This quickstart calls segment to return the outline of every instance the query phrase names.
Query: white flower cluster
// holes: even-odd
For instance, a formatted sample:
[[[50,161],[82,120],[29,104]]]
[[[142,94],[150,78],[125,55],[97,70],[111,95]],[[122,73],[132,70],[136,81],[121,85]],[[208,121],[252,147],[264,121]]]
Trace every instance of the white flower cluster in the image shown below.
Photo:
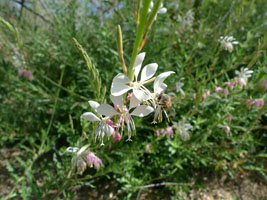
[[[237,42],[236,39],[232,36],[224,36],[226,37],[221,36],[219,40],[220,44],[221,42],[221,47],[226,50],[230,52],[230,54],[233,50],[233,45],[234,45],[238,44],[238,40]]]
[[[185,119],[183,119],[177,123],[175,121],[173,127],[176,128],[182,139],[183,140],[185,141],[189,139],[190,138],[189,131],[190,130],[194,127],[189,123],[187,123],[186,124]]]
[[[236,69],[235,74],[238,76],[235,79],[240,85],[242,87],[246,85],[248,80],[249,77],[250,79],[251,75],[252,77],[253,71],[248,69],[249,68],[243,68],[243,67],[239,70],[241,71],[237,71]]]
[[[125,127],[127,128],[128,138],[129,141],[131,137],[135,132],[135,125],[132,116],[144,117],[156,110],[155,115],[159,115],[162,111],[161,110],[161,106],[157,102],[157,96],[162,93],[163,93],[167,86],[164,81],[167,77],[176,72],[170,71],[162,73],[156,77],[152,77],[155,75],[158,66],[155,62],[147,65],[143,67],[142,72],[141,70],[143,61],[145,57],[145,53],[141,53],[137,55],[136,61],[134,67],[134,79],[132,82],[126,74],[120,73],[114,77],[112,82],[110,99],[114,105],[104,104],[101,105],[94,101],[89,101],[90,106],[93,108],[97,115],[91,112],[87,112],[82,114],[81,118],[85,119],[92,122],[98,122],[98,126],[95,131],[95,136],[101,139],[102,141],[101,145],[103,145],[103,139],[105,135],[109,136],[113,135],[114,131],[119,131],[123,132]],[[154,81],[154,93],[150,92],[145,86],[145,84]],[[128,102],[123,99],[129,91],[129,96]],[[129,108],[125,105],[129,102]],[[141,77],[139,78],[140,70],[141,72]],[[113,117],[116,124],[112,121]]]

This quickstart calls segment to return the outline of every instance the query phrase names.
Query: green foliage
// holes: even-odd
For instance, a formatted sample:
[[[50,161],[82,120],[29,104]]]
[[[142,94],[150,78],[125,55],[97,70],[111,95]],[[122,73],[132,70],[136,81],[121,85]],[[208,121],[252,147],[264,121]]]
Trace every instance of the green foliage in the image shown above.
[[[176,130],[173,137],[155,136],[155,130],[165,128],[171,124],[166,120],[152,127],[153,116],[135,120],[137,131],[131,142],[127,142],[125,134],[120,142],[106,140],[103,148],[93,136],[96,125],[79,119],[82,113],[91,111],[87,101],[92,100],[104,103],[109,97],[109,91],[112,79],[119,71],[123,73],[116,43],[116,26],[120,24],[123,36],[124,58],[127,66],[133,66],[135,60],[131,57],[136,33],[136,26],[132,1],[104,1],[94,8],[93,2],[85,0],[53,1],[31,1],[24,5],[40,12],[41,17],[24,8],[21,15],[19,7],[12,7],[13,3],[0,4],[0,147],[15,151],[15,158],[5,159],[5,166],[14,186],[7,198],[38,199],[71,199],[75,194],[73,188],[80,186],[92,188],[100,183],[115,181],[119,199],[131,199],[137,197],[139,186],[164,182],[187,183],[196,183],[203,174],[211,175],[221,173],[228,173],[231,177],[240,172],[256,171],[266,179],[266,144],[267,140],[266,129],[266,105],[260,108],[248,108],[247,103],[250,97],[254,99],[261,98],[266,101],[266,81],[264,87],[262,81],[266,80],[267,65],[266,46],[267,42],[264,1],[251,1],[243,0],[233,1],[203,0],[179,2],[179,9],[176,2],[162,1],[169,11],[164,15],[158,14],[157,19],[150,29],[146,43],[142,50],[146,53],[145,63],[157,62],[159,66],[158,73],[171,70],[177,73],[165,81],[169,85],[167,92],[173,93],[173,105],[169,113],[173,122],[177,122],[184,118],[194,127],[187,142],[182,140]],[[70,146],[82,146],[89,143],[89,149],[102,159],[104,166],[98,170],[91,168],[87,169],[82,176],[71,173],[71,155],[62,153]],[[235,71],[242,67],[246,67],[254,71],[246,86],[232,89],[226,98],[223,93],[216,94],[215,86],[228,87],[224,84],[235,78]],[[231,54],[219,47],[219,36],[233,35],[239,42]],[[185,96],[175,92],[175,84],[183,77]],[[20,69],[32,71],[33,79],[29,80],[25,75],[19,76]],[[174,197],[178,196],[177,188],[166,185],[165,190],[169,191]],[[207,89],[212,93],[204,101],[202,96]],[[228,112],[233,116],[232,122],[227,121]],[[231,127],[230,133],[226,134],[224,126]],[[191,186],[179,186],[187,192]],[[150,144],[150,151],[145,150],[146,144]],[[145,23],[139,31],[144,33]],[[141,41],[135,47],[136,54]]]

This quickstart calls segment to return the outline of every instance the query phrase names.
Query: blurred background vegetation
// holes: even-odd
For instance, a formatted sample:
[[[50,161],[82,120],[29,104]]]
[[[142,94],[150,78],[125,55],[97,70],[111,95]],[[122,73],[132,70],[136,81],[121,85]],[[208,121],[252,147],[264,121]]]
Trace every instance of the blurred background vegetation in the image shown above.
[[[153,191],[159,199],[183,199],[179,191],[189,192],[194,187],[201,186],[202,177],[211,177],[225,174],[232,180],[239,174],[254,173],[266,182],[266,171],[267,123],[266,106],[259,108],[248,108],[247,99],[266,98],[266,47],[267,9],[265,0],[208,0],[164,1],[164,5],[169,11],[164,15],[158,15],[157,20],[153,25],[146,44],[143,49],[146,55],[145,63],[155,62],[159,64],[159,72],[172,70],[177,73],[165,81],[169,84],[169,92],[174,93],[172,120],[176,122],[185,117],[194,127],[190,134],[190,140],[183,142],[176,132],[173,137],[161,136],[156,138],[155,130],[168,127],[167,121],[151,127],[152,116],[143,120],[135,119],[137,130],[132,142],[126,142],[126,136],[119,142],[106,141],[103,148],[93,137],[93,124],[80,120],[81,114],[90,110],[87,100],[101,101],[104,97],[108,99],[112,77],[122,71],[116,43],[116,25],[121,24],[123,36],[125,62],[129,64],[136,31],[136,25],[134,15],[134,1],[118,0],[0,0],[0,137],[1,155],[0,159],[1,187],[0,194],[6,199],[71,199],[87,190],[85,200],[96,186],[98,193],[113,192],[111,199],[133,199],[140,195],[140,187],[149,184],[171,182],[176,184]],[[92,168],[87,169],[83,175],[70,175],[71,156],[62,154],[68,146],[80,146],[90,144],[90,150],[103,160],[104,166],[97,171]],[[227,98],[215,94],[215,86],[225,87],[224,83],[235,77],[234,71],[246,66],[255,72],[246,87],[233,89]],[[74,45],[73,38],[77,39],[87,52],[99,72],[101,80],[101,93],[98,97],[91,82],[91,76],[82,57]],[[233,35],[240,44],[235,46],[232,53],[222,50],[218,41],[219,36]],[[175,91],[175,83],[184,77],[184,97]],[[205,90],[210,90],[211,94],[204,102],[200,97]],[[226,134],[224,128],[227,124],[231,129],[230,134]],[[227,122],[227,112],[233,116],[232,122]],[[149,152],[145,151],[146,144],[150,144]],[[196,94],[197,98],[193,99],[192,94]]]

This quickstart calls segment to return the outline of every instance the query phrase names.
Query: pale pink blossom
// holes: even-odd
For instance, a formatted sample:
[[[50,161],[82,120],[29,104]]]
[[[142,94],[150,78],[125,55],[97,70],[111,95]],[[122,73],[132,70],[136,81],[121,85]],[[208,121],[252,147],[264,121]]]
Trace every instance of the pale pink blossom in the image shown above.
[[[234,47],[233,45],[237,45],[238,44],[238,40],[237,42],[236,39],[232,36],[221,36],[219,39],[220,44],[221,42],[221,47],[226,50],[230,52],[230,53],[232,52]]]
[[[207,95],[208,97],[210,94],[210,90],[205,90],[205,92]]]
[[[207,98],[207,94],[206,93],[202,94],[203,101],[204,100]]]
[[[229,94],[229,91],[226,87],[226,89],[224,89],[224,95],[226,98]]]
[[[99,158],[92,152],[88,150],[85,149],[87,149],[89,145],[86,145],[81,148],[75,147],[68,147],[65,152],[66,153],[73,153],[74,155],[71,162],[72,166],[72,168],[78,172],[80,174],[82,174],[85,170],[87,166],[91,167],[95,167],[97,169],[101,166],[103,166],[102,160]]]
[[[224,128],[227,135],[229,135],[230,131],[230,127],[226,125],[222,128]]]
[[[242,67],[239,72],[237,69],[235,72],[237,76],[235,79],[239,84],[242,87],[246,85],[248,80],[248,78],[250,78],[252,76],[253,72],[254,71],[250,70],[247,68]]]
[[[259,108],[260,107],[264,106],[264,99],[256,99],[254,101],[255,103],[255,107]]]
[[[145,151],[148,152],[150,151],[150,144],[147,144],[145,147]]]
[[[195,100],[197,96],[195,92],[193,95],[192,93],[192,96]]]
[[[160,129],[159,131],[158,129],[154,131],[156,136],[159,137],[160,135]]]
[[[86,161],[89,167],[93,167],[93,166],[97,169],[101,166],[103,166],[102,160],[97,157],[94,153],[90,152],[88,153],[86,153],[85,156]]]
[[[166,129],[166,135],[172,137],[173,137],[173,127],[172,126],[168,126]]]
[[[232,81],[226,83],[229,88],[232,89],[234,88],[236,84],[236,80],[232,80]]]
[[[216,87],[215,90],[216,93],[219,93],[223,91],[224,89],[221,87]]]
[[[130,101],[132,97],[133,93],[134,92],[130,92],[129,94],[128,92],[127,99],[129,101]]]
[[[112,120],[108,119],[107,118],[106,122],[108,125],[114,128],[114,122]]]
[[[115,131],[114,130],[113,137],[113,142],[120,141],[122,137],[120,133]]]
[[[161,130],[160,128],[160,133],[163,134],[165,133],[165,129],[163,127]]]

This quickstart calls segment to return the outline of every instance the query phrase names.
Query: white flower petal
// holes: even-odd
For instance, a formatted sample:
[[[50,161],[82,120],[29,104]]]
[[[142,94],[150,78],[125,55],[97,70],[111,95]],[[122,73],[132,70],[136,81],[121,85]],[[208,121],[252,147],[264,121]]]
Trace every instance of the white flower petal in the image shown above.
[[[134,88],[133,91],[133,93],[137,99],[141,102],[146,100],[150,98],[148,95],[149,94],[147,94],[142,90]]]
[[[160,8],[157,13],[161,14],[165,14],[167,11],[167,9],[163,7],[164,8]]]
[[[131,109],[135,107],[141,103],[141,101],[137,99],[135,95],[133,94],[130,101],[130,108],[128,109]]]
[[[138,54],[136,60],[134,67],[135,73],[135,80],[137,80],[141,67],[142,64],[146,54],[145,52]]]
[[[96,110],[97,108],[100,104],[98,102],[94,101],[88,101],[88,102],[93,109]]]
[[[82,118],[92,122],[99,121],[101,121],[96,115],[91,112],[87,112],[83,114],[82,113],[81,118]]]
[[[98,112],[101,116],[102,115],[109,117],[112,117],[113,115],[117,115],[118,113],[111,105],[107,104],[104,104],[100,105],[97,109],[97,114]]]
[[[150,64],[149,64],[144,67],[141,74],[141,78],[140,82],[146,81],[147,80],[153,77],[153,76],[156,72],[158,67],[158,64],[154,63]]]
[[[118,75],[114,77],[112,82],[111,89],[111,94],[115,96],[119,96],[125,93],[132,88],[126,84],[129,84],[131,82],[127,76],[125,74],[119,73]]]
[[[123,96],[122,95],[120,96],[113,96],[111,93],[110,98],[113,104],[119,107],[120,108],[122,108],[124,104],[123,103]]]
[[[167,86],[167,85],[163,83],[166,78],[170,75],[176,72],[170,71],[168,72],[161,73],[155,80],[154,83],[154,93],[159,94],[164,91]]]
[[[142,105],[138,107],[131,113],[131,115],[140,117],[144,117],[148,115],[154,111],[154,109],[150,106],[144,105]]]
[[[106,124],[102,127],[104,128],[104,132],[108,135],[106,136],[111,136],[113,134],[114,130],[114,128],[107,124]]]

